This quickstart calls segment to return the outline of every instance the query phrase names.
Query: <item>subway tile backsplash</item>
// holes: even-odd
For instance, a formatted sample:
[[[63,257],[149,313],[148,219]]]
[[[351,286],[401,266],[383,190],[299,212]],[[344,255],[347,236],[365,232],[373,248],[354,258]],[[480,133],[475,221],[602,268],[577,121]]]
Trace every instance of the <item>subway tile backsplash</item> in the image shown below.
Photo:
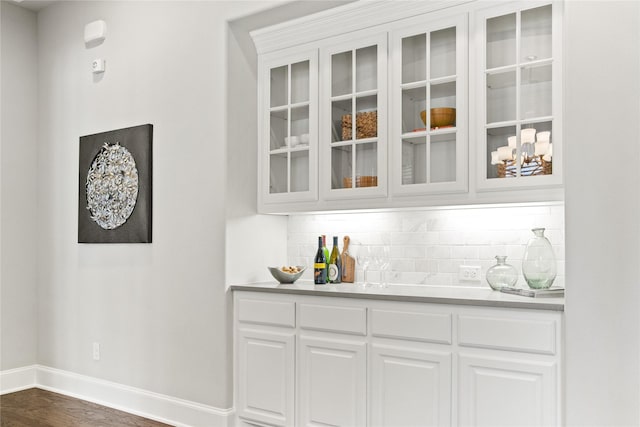
[[[488,287],[485,277],[487,269],[495,264],[495,255],[507,255],[507,262],[517,268],[520,273],[522,260],[526,244],[533,235],[530,228],[539,227],[546,228],[545,234],[552,244],[558,263],[558,275],[553,285],[565,286],[564,269],[564,206],[560,203],[526,206],[478,207],[365,213],[355,213],[291,215],[288,221],[288,264],[312,266],[317,244],[317,235],[327,234],[327,247],[331,250],[332,236],[339,235],[339,247],[342,252],[342,237],[348,234],[353,242],[369,246],[374,251],[381,251],[383,246],[388,246],[391,262],[390,269],[386,274],[388,283],[447,286],[469,286]],[[482,282],[459,281],[458,270],[461,265],[481,266]],[[376,283],[380,281],[380,273],[376,267],[369,267],[368,280]],[[361,281],[364,275],[359,265],[356,272],[356,280]],[[521,274],[517,285],[527,287]],[[313,272],[307,271],[304,278],[310,279]]]

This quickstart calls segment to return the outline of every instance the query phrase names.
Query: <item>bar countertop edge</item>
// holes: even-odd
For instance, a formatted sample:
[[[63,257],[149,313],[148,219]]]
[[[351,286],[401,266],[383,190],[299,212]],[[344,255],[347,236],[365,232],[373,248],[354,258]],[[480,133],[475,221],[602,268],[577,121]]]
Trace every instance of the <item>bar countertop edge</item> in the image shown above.
[[[279,284],[275,281],[243,284],[233,284],[228,287],[232,291],[247,291],[348,298],[427,303],[509,308],[516,308],[559,311],[564,312],[564,297],[539,297],[535,298],[506,294],[489,288],[454,286],[406,285],[391,284],[386,287],[381,287],[374,285],[365,287],[361,284],[338,284],[316,285],[309,281],[299,281],[294,284]]]

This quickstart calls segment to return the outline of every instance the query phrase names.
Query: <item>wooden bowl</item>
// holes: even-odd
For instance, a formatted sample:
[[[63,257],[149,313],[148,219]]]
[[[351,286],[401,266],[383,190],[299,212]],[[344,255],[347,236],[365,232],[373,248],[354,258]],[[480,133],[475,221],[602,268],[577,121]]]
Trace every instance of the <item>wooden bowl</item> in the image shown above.
[[[456,114],[456,108],[432,108],[430,111],[431,116],[430,118],[431,122],[430,124],[431,128],[435,128],[449,126],[455,126]],[[422,110],[420,114],[422,121],[426,126],[426,110]]]

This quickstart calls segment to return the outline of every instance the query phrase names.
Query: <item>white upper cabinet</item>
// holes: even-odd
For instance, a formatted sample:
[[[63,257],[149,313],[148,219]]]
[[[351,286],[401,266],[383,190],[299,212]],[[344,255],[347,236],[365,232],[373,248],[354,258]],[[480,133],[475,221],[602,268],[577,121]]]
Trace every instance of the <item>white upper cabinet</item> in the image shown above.
[[[386,196],[387,147],[386,143],[387,133],[386,123],[387,95],[387,41],[386,32],[372,37],[365,37],[352,42],[351,36],[348,42],[342,41],[322,49],[320,54],[321,78],[320,144],[321,148],[321,193],[324,199],[337,199]]]
[[[276,54],[262,57],[259,64],[261,80],[259,86],[261,102],[261,126],[259,164],[260,172],[259,177],[259,196],[264,204],[317,200],[317,157],[318,153],[317,108],[318,104],[317,97],[318,86],[317,79],[317,50],[288,55]]]
[[[467,38],[467,16],[459,13],[457,16],[421,23],[392,32],[391,65],[392,69],[391,132],[390,142],[392,149],[391,181],[394,194],[450,193],[468,191],[468,149]]]
[[[354,2],[307,17],[252,32],[259,59],[259,180],[258,211],[266,213],[279,213],[494,203],[555,201],[563,199],[562,176],[561,31],[563,2],[552,1],[486,1],[445,0],[424,2]]]
[[[476,79],[478,99],[476,103],[478,127],[478,178],[477,185],[480,190],[559,185],[561,181],[562,133],[560,116],[561,108],[560,17],[560,5],[535,2],[519,2],[476,12],[475,62],[474,73]]]

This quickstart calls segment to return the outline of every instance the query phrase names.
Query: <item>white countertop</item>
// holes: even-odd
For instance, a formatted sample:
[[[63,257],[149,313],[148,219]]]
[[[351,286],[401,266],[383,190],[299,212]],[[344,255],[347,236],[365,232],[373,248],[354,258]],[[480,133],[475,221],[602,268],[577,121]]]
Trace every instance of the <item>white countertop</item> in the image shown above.
[[[250,291],[313,295],[349,298],[359,298],[400,301],[451,304],[536,309],[558,311],[564,311],[564,297],[545,297],[533,298],[507,294],[487,288],[454,286],[402,285],[392,284],[382,288],[377,285],[372,285],[365,288],[362,284],[353,284],[349,283],[339,284],[315,285],[309,281],[299,281],[294,284],[279,284],[275,282],[268,282],[230,285],[230,289],[234,291],[239,290]]]

